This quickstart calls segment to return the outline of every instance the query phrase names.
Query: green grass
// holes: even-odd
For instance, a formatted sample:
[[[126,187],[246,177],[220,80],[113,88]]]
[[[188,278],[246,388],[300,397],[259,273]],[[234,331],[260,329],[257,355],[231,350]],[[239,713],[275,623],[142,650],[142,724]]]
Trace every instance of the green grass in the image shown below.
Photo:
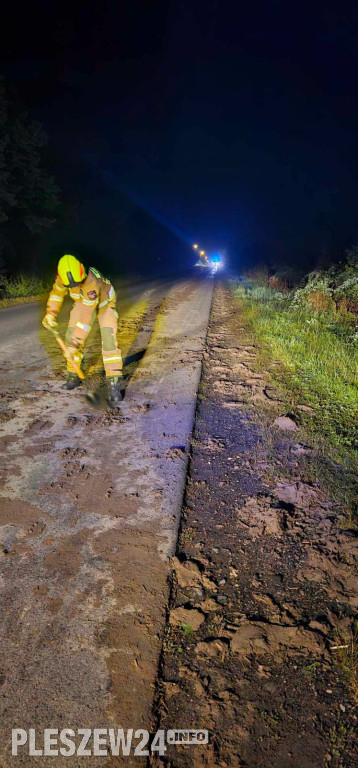
[[[3,299],[9,299],[24,298],[39,295],[49,290],[49,286],[44,283],[42,279],[35,275],[26,275],[22,273],[12,278],[3,278],[1,282],[1,295]]]
[[[315,430],[339,447],[358,449],[358,341],[354,336],[352,328],[336,321],[331,316],[310,313],[305,307],[292,307],[289,298],[285,298],[270,289],[254,289],[249,296],[239,288],[236,293],[239,299],[244,321],[254,333],[256,339],[261,342],[263,360],[268,367],[271,361],[277,361],[280,365],[276,383],[290,391],[291,401],[311,406],[314,410],[312,421]]]
[[[346,642],[342,642],[342,638],[338,638],[338,645],[342,644],[344,647],[339,650],[338,658],[341,664],[342,670],[350,688],[355,705],[358,706],[358,619],[354,619],[350,635],[346,640]]]

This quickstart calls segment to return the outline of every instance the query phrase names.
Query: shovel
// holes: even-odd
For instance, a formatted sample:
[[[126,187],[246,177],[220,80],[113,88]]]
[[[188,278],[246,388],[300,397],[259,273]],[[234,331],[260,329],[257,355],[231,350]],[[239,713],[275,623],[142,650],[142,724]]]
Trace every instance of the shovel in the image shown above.
[[[77,364],[72,358],[67,349],[67,348],[58,331],[47,326],[48,328],[53,334],[62,351],[65,358],[70,362],[79,378],[84,381],[85,375]]]

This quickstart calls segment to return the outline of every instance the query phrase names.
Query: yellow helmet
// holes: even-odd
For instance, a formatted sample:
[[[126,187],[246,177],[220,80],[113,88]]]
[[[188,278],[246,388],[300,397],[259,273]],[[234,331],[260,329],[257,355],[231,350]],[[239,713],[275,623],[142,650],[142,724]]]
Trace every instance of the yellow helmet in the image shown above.
[[[75,257],[67,254],[60,259],[58,265],[58,274],[62,282],[66,286],[73,286],[82,282],[86,277],[86,272],[82,263]]]

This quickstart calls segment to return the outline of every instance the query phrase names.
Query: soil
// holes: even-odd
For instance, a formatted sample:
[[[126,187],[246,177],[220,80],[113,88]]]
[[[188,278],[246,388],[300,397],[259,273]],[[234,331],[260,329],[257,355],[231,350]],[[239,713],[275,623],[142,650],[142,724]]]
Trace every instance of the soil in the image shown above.
[[[179,541],[173,564],[173,581],[155,705],[158,728],[209,729],[208,746],[169,746],[164,758],[153,757],[151,765],[184,768],[352,768],[358,764],[356,682],[344,671],[342,662],[352,643],[353,620],[357,609],[357,540],[355,531],[344,525],[344,509],[320,478],[320,466],[295,414],[286,411],[283,396],[272,387],[268,374],[255,366],[258,349],[242,325],[238,304],[228,286],[219,285],[214,292]],[[310,460],[310,481],[304,468]]]

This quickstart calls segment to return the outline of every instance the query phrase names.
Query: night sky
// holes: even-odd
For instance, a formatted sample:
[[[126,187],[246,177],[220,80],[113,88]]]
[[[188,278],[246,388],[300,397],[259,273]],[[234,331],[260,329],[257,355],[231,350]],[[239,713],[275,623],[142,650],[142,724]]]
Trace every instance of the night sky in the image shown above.
[[[192,260],[191,243],[198,240],[207,249],[226,249],[233,267],[264,259],[311,268],[358,239],[357,201],[358,183],[358,6],[336,2],[319,3],[255,2],[250,5],[216,0],[190,2],[79,0],[71,3],[35,2],[20,11],[14,2],[3,19],[0,69],[35,118],[40,119],[50,139],[47,162],[73,212],[67,221],[40,242],[44,260],[64,249],[82,251],[93,262],[113,270],[180,268]]]

